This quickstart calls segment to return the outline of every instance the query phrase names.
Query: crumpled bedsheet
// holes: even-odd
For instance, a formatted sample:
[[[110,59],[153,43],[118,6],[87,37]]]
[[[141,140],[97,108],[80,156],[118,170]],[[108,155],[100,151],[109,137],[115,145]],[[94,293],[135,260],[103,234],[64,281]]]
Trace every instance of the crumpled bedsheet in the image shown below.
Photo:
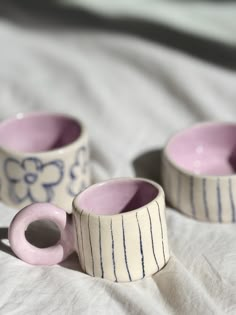
[[[235,121],[236,113],[236,78],[235,73],[194,58],[173,49],[123,34],[88,30],[31,28],[17,25],[0,18],[0,118],[3,119],[20,111],[50,110],[73,114],[83,120],[89,130],[91,149],[91,163],[94,182],[113,177],[128,176],[145,176],[159,181],[160,151],[171,134],[198,121],[209,120]],[[162,271],[141,281],[131,283],[119,284],[91,277],[80,271],[75,253],[60,265],[39,267],[29,265],[16,258],[8,246],[7,231],[10,222],[17,210],[0,203],[0,315],[82,314],[128,314],[139,315],[152,314],[209,315],[236,314],[236,231],[235,224],[213,224],[196,221],[183,215],[168,207],[166,212],[171,255],[171,259]]]

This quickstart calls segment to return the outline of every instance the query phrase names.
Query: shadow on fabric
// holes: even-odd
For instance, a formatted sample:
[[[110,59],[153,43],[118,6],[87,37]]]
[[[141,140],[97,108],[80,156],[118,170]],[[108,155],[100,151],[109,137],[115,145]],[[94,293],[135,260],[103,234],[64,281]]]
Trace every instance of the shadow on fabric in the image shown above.
[[[83,273],[82,269],[81,269],[78,257],[76,253],[75,252],[73,253],[65,260],[59,264],[61,267],[72,270],[81,272]]]
[[[142,38],[179,50],[196,57],[232,70],[236,70],[236,46],[224,44],[212,39],[208,39],[197,35],[175,29],[161,23],[143,19],[124,16],[108,17],[77,6],[64,6],[52,0],[43,1],[21,0],[2,0],[0,3],[0,17],[8,19],[18,24],[39,27],[54,26],[56,31],[60,31],[60,26],[71,28],[78,28],[78,31],[91,30],[123,33],[136,36]]]
[[[143,153],[134,159],[132,163],[134,168],[135,173],[137,177],[143,177],[152,180],[156,182],[162,186],[161,169],[161,163],[162,149],[158,149],[156,150],[150,151]]]
[[[164,149],[161,148],[154,150],[143,153],[135,158],[132,163],[135,173],[136,177],[141,177],[149,179],[154,181],[161,185],[163,188],[162,173],[162,161],[161,163],[163,150]],[[173,209],[169,203],[167,199],[166,202],[167,207],[171,207]]]
[[[10,255],[15,256],[10,247],[10,246],[7,245],[3,242],[7,240],[8,240],[8,228],[4,227],[1,227],[0,230],[0,251],[4,252]]]

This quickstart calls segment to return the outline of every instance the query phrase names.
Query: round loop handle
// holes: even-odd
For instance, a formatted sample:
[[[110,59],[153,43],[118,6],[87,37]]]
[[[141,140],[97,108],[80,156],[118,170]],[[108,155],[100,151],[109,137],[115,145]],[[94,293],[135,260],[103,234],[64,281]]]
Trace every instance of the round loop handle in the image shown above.
[[[15,215],[10,225],[8,235],[10,245],[14,253],[21,259],[29,264],[38,265],[51,265],[59,263],[71,254],[74,250],[74,242],[72,221],[68,214],[64,210],[49,203],[36,203],[25,207]],[[59,228],[61,236],[57,244],[47,248],[39,248],[29,243],[25,236],[25,232],[28,226],[33,222],[39,220],[49,220],[55,223]]]

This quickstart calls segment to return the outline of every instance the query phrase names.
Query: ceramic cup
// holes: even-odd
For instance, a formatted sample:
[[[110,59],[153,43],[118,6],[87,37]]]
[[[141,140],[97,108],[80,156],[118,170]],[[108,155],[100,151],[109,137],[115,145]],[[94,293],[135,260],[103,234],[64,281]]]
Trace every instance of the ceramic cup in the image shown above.
[[[164,150],[163,157],[163,184],[166,194],[167,199],[173,207],[194,218],[201,220],[216,222],[236,222],[236,216],[236,124],[231,123],[211,122],[198,124],[188,129],[181,131],[172,137],[168,142]]]
[[[50,265],[58,263],[65,259],[71,252],[77,251],[81,267],[84,272],[92,276],[108,279],[117,282],[127,282],[137,280],[153,274],[160,270],[167,263],[169,256],[165,211],[164,192],[159,185],[151,181],[143,179],[114,179],[91,186],[76,196],[73,202],[72,218],[63,210],[49,203],[39,203],[28,206],[19,212],[12,221],[9,230],[9,239],[12,249],[19,258],[31,264]],[[25,237],[25,231],[30,223],[37,220],[49,220],[54,222],[59,228],[61,235],[60,241],[56,245],[44,249],[40,249],[28,243]]]
[[[71,203],[74,196],[82,189],[90,184],[90,178],[88,162],[89,157],[87,133],[83,125],[76,118],[66,115],[51,113],[33,113],[31,114],[19,114],[15,117],[4,121],[0,124],[0,168],[1,190],[1,200],[7,204],[14,207],[21,208],[34,202],[50,202],[66,209],[71,209]]]

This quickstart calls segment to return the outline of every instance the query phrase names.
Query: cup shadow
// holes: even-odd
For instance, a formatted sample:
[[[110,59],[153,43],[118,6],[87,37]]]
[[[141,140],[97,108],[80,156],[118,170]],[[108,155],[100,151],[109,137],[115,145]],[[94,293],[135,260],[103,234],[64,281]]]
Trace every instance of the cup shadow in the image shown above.
[[[70,256],[59,264],[59,266],[64,268],[80,272],[84,273],[81,268],[78,257],[76,253],[77,252],[73,252]]]
[[[162,148],[158,148],[158,149],[152,151],[148,151],[136,157],[132,162],[135,173],[137,177],[143,177],[152,180],[156,182],[162,186],[161,165],[162,152]]]
[[[163,187],[162,174],[162,156],[163,148],[158,148],[158,149],[150,151],[145,152],[136,157],[132,162],[135,173],[136,176],[146,178],[152,180],[156,182]],[[171,206],[168,201],[169,200],[166,200],[166,204],[167,206]]]
[[[8,240],[8,228],[6,227],[1,227],[0,230],[0,251],[1,251],[8,254],[12,256],[15,256],[13,252],[10,247],[11,246],[6,245],[3,241],[4,240]]]

